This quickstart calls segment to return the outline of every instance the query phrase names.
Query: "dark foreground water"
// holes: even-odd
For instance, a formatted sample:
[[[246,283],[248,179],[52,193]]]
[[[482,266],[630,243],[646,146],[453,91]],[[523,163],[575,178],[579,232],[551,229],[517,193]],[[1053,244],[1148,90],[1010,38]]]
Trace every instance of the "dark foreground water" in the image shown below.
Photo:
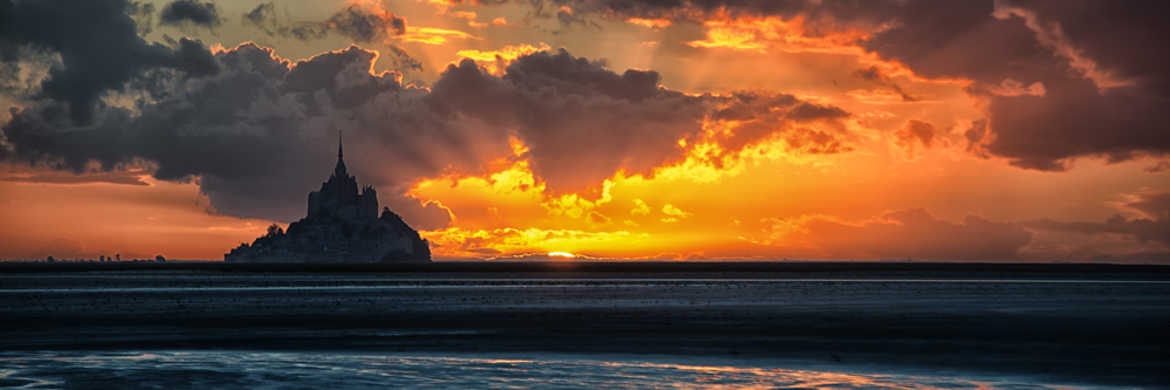
[[[704,365],[700,362],[673,363],[670,358],[647,359],[643,356],[607,356],[610,360],[569,356],[542,356],[528,357],[452,354],[433,356],[339,352],[175,351],[69,352],[11,353],[0,355],[0,386],[20,388],[57,388],[61,387],[143,389],[199,388],[203,389],[332,388],[554,388],[581,389],[618,388],[676,389],[681,388],[712,389],[740,388],[835,389],[1063,389],[1075,386],[1045,384],[1029,378],[859,372],[808,367],[784,368],[738,361],[716,365]],[[1082,388],[1106,388],[1110,386],[1076,386]]]
[[[1049,278],[1003,276],[971,278],[942,275],[657,274],[653,275],[329,274],[126,271],[0,275],[0,387],[145,388],[313,388],[397,387],[722,388],[1023,388],[1082,387],[1164,388],[1170,370],[1170,284],[1158,277],[1071,275]]]

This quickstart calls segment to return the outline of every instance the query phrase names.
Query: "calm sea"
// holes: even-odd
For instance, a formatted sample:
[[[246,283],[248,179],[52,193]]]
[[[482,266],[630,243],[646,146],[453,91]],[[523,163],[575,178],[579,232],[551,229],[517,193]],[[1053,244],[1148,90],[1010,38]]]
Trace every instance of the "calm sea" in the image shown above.
[[[153,272],[0,274],[0,388],[147,389],[546,388],[768,388],[967,389],[1100,388],[1165,388],[1170,381],[1170,283],[1160,278],[1120,278],[1097,274],[1022,277],[942,275],[844,276],[785,274],[708,274],[633,277],[540,275],[535,277],[475,274],[364,274]]]
[[[702,359],[680,363],[661,359],[609,356],[606,360],[584,357],[559,356],[421,355],[328,352],[182,351],[150,351],[146,352],[53,352],[7,353],[0,356],[0,386],[18,388],[169,389],[191,388],[206,389],[349,389],[380,388],[498,388],[515,389],[538,388],[585,389],[616,388],[677,389],[787,388],[792,389],[1055,389],[1100,387],[1043,384],[1024,378],[1000,378],[830,371],[812,368],[790,368],[754,365],[702,364]]]

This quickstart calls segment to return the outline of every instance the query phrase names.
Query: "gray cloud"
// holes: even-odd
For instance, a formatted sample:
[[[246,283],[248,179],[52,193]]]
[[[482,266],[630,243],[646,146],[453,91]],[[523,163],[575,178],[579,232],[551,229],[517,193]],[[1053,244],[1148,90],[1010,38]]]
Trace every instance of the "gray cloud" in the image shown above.
[[[130,1],[128,5],[127,13],[131,16],[138,28],[139,35],[144,35],[148,34],[153,30],[154,22],[155,6],[151,3],[136,1]]]
[[[209,1],[191,0],[176,0],[163,7],[159,17],[162,24],[179,24],[188,23],[208,27],[214,27],[221,24],[221,20],[218,9],[214,2]]]
[[[1019,252],[1032,240],[1032,233],[1015,223],[990,221],[974,216],[967,217],[960,224],[937,219],[924,210],[916,209],[889,213],[877,219],[860,224],[848,224],[828,219],[816,218],[805,223],[801,234],[807,242],[812,242],[831,258],[941,260],[1010,260],[1019,258]]]
[[[1170,191],[1150,191],[1128,196],[1118,207],[1132,214],[1129,218],[1117,215],[1100,222],[1043,220],[1027,221],[991,221],[971,215],[957,223],[938,219],[925,210],[913,209],[893,212],[858,223],[850,223],[823,217],[815,217],[802,221],[799,230],[790,233],[792,220],[764,219],[764,224],[791,234],[778,242],[761,241],[758,247],[745,249],[744,254],[757,256],[761,253],[772,255],[823,258],[944,260],[1001,261],[1007,260],[1098,261],[1148,263],[1170,260]],[[789,246],[788,242],[805,243]]]
[[[352,38],[358,42],[372,42],[383,39],[392,35],[400,35],[405,33],[406,25],[405,19],[387,11],[369,10],[356,6],[351,6],[331,16],[326,22],[331,28],[344,35]]]
[[[1037,233],[1036,238],[1027,250],[1030,255],[1058,259],[1087,259],[1098,261],[1150,263],[1170,261],[1170,191],[1148,191],[1127,196],[1126,200],[1117,205],[1130,216],[1118,214],[1101,221],[1063,221],[1048,219],[1024,222],[1020,224]]]
[[[389,37],[404,34],[406,29],[406,19],[386,10],[352,5],[338,11],[325,20],[318,22],[289,22],[281,20],[272,1],[258,5],[250,11],[244,14],[242,19],[245,24],[256,28],[271,36],[278,36],[303,40],[322,39],[331,32],[340,34],[360,43],[379,43]]]
[[[406,33],[406,19],[387,11],[367,8],[352,5],[335,13],[325,20],[318,22],[290,22],[282,21],[273,2],[259,3],[255,8],[243,14],[242,20],[245,25],[255,28],[270,36],[277,36],[305,41],[323,39],[332,32],[343,35],[359,43],[376,43],[389,48],[383,54],[382,60],[389,62],[392,69],[422,71],[422,63],[411,56],[400,47],[385,40],[389,37]]]
[[[137,35],[138,27],[126,12],[132,8],[125,0],[97,0],[80,2],[61,0],[27,1],[0,0],[0,20],[4,21],[0,31],[0,47],[6,47],[0,61],[10,62],[18,60],[17,54],[32,50],[60,55],[60,63],[50,69],[48,76],[35,90],[36,95],[25,98],[45,100],[54,103],[45,109],[68,110],[71,119],[80,124],[90,123],[100,98],[108,92],[121,90],[127,82],[151,70],[164,68],[185,71],[193,75],[206,75],[214,72],[207,50],[202,49],[202,42],[183,39],[178,49],[156,44],[149,44]]]
[[[1089,234],[1111,233],[1125,235],[1142,242],[1156,242],[1162,244],[1166,250],[1170,252],[1170,192],[1147,192],[1136,195],[1121,206],[1140,215],[1132,218],[1127,218],[1119,214],[1112,217],[1103,222],[1066,222],[1050,220],[1041,220],[1029,222],[1028,226],[1041,230]]]

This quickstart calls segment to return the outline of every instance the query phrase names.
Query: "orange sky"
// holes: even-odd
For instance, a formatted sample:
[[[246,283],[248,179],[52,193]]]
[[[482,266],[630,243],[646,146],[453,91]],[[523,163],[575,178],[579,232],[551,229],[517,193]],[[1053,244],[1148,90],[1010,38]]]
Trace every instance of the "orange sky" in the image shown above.
[[[354,44],[379,53],[369,75],[390,74],[428,94],[449,67],[469,58],[486,74],[509,81],[509,65],[532,54],[564,48],[572,56],[603,62],[604,69],[621,76],[628,69],[658,72],[658,89],[711,103],[712,110],[730,109],[734,94],[787,95],[816,106],[833,107],[846,114],[795,121],[792,108],[755,107],[755,117],[727,119],[713,112],[695,114],[700,124],[692,130],[638,133],[606,160],[591,145],[606,132],[590,123],[552,141],[527,130],[501,127],[491,139],[475,138],[472,155],[451,149],[437,137],[425,147],[449,159],[407,175],[376,146],[357,140],[345,154],[359,183],[374,183],[386,206],[392,196],[448,221],[432,224],[407,218],[430,242],[436,259],[543,258],[550,252],[568,252],[580,257],[627,259],[883,259],[1170,262],[1167,210],[1156,209],[1170,186],[1166,155],[1140,149],[1126,159],[1088,151],[1060,161],[1068,170],[1040,170],[1012,163],[1024,157],[996,149],[995,138],[1009,139],[998,101],[1008,97],[1055,98],[1054,83],[975,74],[954,74],[911,66],[864,44],[890,26],[813,20],[812,16],[770,15],[693,9],[652,15],[628,15],[569,6],[535,12],[529,4],[480,5],[469,2],[367,0],[278,3],[274,25],[323,20],[348,6],[407,21],[403,32],[388,31],[372,42],[359,42],[338,32],[307,40],[261,31],[243,18],[259,1],[217,2],[222,23],[213,27],[159,24],[141,36],[158,43],[190,35],[222,53],[250,41],[293,63]],[[217,209],[221,188],[212,190],[199,174],[162,178],[153,174],[164,165],[145,160],[103,172],[96,164],[84,173],[63,171],[19,158],[0,163],[0,259],[113,255],[218,260],[232,247],[262,234],[269,223],[289,224],[290,220]],[[1120,80],[1101,89],[1127,88],[1123,75],[1079,48],[1074,35],[1053,35],[1037,29],[1037,45],[1077,71],[1076,79]],[[307,177],[308,183],[326,180],[331,163],[300,171],[270,172],[271,177]],[[332,140],[336,125],[308,117],[305,138]],[[1015,23],[1026,30],[1030,13],[1001,10],[989,23]],[[452,120],[470,128],[500,126],[465,113]],[[133,106],[133,93],[108,93],[103,98],[107,104]],[[0,94],[0,107],[29,107],[30,100]],[[372,100],[349,118],[374,115],[383,101]],[[398,48],[422,66],[415,69],[392,60]],[[304,209],[302,200],[315,184],[290,196],[290,208]],[[657,134],[671,134],[651,152],[638,148]],[[988,137],[972,141],[969,130],[987,126]],[[1134,226],[1155,226],[1151,234],[1116,225],[1136,221]],[[35,81],[46,76],[22,67],[21,78]],[[333,144],[319,143],[321,157],[332,153]],[[0,147],[21,148],[17,142],[0,138]],[[14,115],[6,110],[0,119],[7,123]],[[581,142],[580,157],[570,144]]]

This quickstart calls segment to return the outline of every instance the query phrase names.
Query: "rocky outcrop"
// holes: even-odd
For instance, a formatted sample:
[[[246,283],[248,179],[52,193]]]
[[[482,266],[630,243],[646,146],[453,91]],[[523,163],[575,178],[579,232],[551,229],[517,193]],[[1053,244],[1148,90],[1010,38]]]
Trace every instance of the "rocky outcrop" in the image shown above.
[[[245,263],[369,263],[392,262],[430,262],[429,244],[399,216],[385,207],[379,216],[376,190],[368,186],[359,193],[356,179],[348,174],[339,145],[338,162],[333,174],[317,191],[309,193],[307,217],[290,224],[286,232],[276,225],[269,227],[268,233],[249,244],[245,243],[225,254],[225,261]]]

